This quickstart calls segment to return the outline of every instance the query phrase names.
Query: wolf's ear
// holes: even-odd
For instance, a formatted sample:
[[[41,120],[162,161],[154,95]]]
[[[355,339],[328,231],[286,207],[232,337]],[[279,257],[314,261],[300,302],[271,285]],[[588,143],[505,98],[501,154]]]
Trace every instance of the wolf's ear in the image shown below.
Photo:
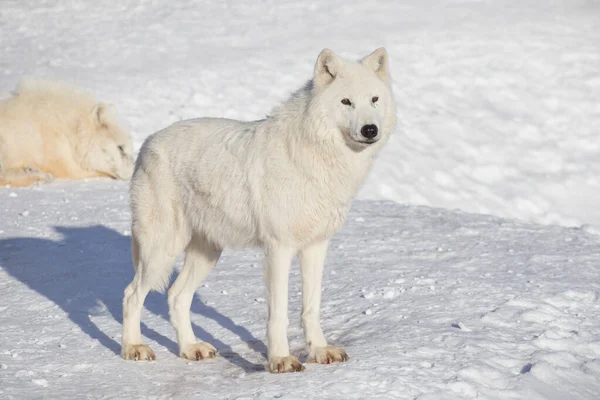
[[[113,120],[116,112],[116,107],[111,104],[100,103],[96,103],[92,109],[91,113],[91,117],[93,122],[100,126],[103,125],[108,125],[109,121]]]
[[[362,59],[361,63],[369,68],[375,72],[385,83],[390,84],[391,78],[389,67],[389,60],[387,52],[385,48],[380,47],[367,56]]]
[[[323,49],[319,55],[315,66],[314,73],[314,78],[313,80],[316,86],[327,84],[333,81],[339,72],[341,65],[341,60],[336,56],[334,52],[328,49]]]

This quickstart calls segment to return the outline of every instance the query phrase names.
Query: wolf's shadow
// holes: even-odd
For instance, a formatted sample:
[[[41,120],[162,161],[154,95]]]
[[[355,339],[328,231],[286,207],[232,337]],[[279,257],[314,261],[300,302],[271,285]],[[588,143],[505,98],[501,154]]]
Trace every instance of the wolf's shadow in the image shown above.
[[[0,240],[0,266],[11,275],[32,289],[57,304],[82,331],[116,354],[120,356],[120,344],[109,336],[90,319],[90,315],[101,303],[115,320],[122,324],[122,300],[125,286],[131,281],[134,272],[131,263],[130,238],[104,226],[85,227],[54,227],[64,237],[59,241],[37,238],[12,238]],[[192,307],[193,312],[215,321],[238,336],[257,352],[266,355],[266,346],[248,331],[214,309],[198,301],[194,301]],[[213,344],[225,359],[248,372],[263,371],[264,365],[251,363],[206,331],[194,324],[193,328],[199,340]],[[144,305],[151,312],[169,321],[167,301],[164,294],[150,293]],[[177,343],[155,331],[142,323],[142,334],[177,354]]]

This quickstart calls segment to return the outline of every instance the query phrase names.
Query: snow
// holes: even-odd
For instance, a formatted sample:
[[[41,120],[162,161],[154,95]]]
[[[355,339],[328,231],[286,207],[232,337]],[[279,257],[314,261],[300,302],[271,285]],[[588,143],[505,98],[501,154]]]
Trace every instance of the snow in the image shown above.
[[[0,12],[0,97],[12,89],[23,74],[71,80],[89,89],[100,98],[114,103],[134,135],[137,149],[147,135],[179,119],[201,116],[260,119],[310,77],[317,54],[326,46],[351,59],[366,55],[378,46],[386,46],[390,55],[399,115],[398,129],[361,193],[362,198],[458,209],[547,224],[600,226],[600,166],[598,130],[600,118],[600,7],[597,2],[578,0],[537,1],[503,0],[476,1],[450,0],[360,2],[347,0],[315,1],[199,1],[136,0],[108,6],[101,2],[23,0],[3,3]]]
[[[0,97],[10,92],[22,74],[65,79],[89,88],[98,98],[115,103],[138,148],[147,135],[179,119],[206,115],[245,119],[260,118],[310,76],[316,55],[324,46],[353,59],[384,45],[390,52],[400,127],[377,162],[342,231],[332,241],[324,279],[323,326],[328,339],[347,350],[351,358],[347,364],[320,366],[308,364],[303,374],[274,375],[264,372],[266,310],[260,254],[257,250],[228,251],[198,292],[191,314],[197,336],[218,348],[221,357],[198,363],[178,359],[164,294],[150,294],[143,317],[143,334],[159,358],[153,363],[124,362],[119,356],[122,291],[132,277],[126,183],[100,180],[65,182],[25,189],[0,189],[0,398],[43,397],[255,399],[277,398],[418,399],[597,399],[600,395],[600,207],[600,139],[600,6],[589,1],[443,0],[362,2],[345,0],[233,2],[134,0],[108,6],[104,2],[3,1],[0,11]],[[290,284],[290,340],[294,354],[306,357],[299,320],[301,302],[298,269],[294,267]]]
[[[164,294],[150,294],[143,317],[143,333],[159,360],[151,363],[126,362],[119,357],[122,291],[132,277],[126,183],[92,181],[79,184],[59,183],[47,187],[20,190],[17,199],[0,191],[4,232],[0,237],[0,365],[0,397],[18,399],[38,393],[50,398],[70,397],[82,393],[105,397],[286,398],[317,398],[445,399],[449,398],[596,399],[600,389],[600,285],[598,278],[600,238],[579,228],[537,225],[475,214],[376,201],[356,201],[344,229],[332,241],[324,280],[323,327],[330,340],[345,347],[352,359],[346,364],[324,366],[308,364],[306,373],[281,376],[264,372],[266,313],[260,252],[253,250],[228,250],[199,292],[191,311],[196,335],[218,347],[220,358],[196,363],[178,358]],[[293,353],[305,358],[300,320],[301,298],[298,266],[293,267],[290,286],[290,339]],[[32,210],[28,216],[19,215],[24,208]]]

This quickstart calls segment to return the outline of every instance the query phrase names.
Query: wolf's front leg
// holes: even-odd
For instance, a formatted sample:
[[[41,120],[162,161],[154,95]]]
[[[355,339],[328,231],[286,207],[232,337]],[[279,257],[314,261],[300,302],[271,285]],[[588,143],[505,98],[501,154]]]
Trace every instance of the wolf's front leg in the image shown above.
[[[301,251],[299,256],[301,270],[303,299],[302,323],[305,333],[305,337],[310,352],[308,361],[323,364],[327,364],[338,361],[340,362],[348,360],[348,356],[344,349],[332,346],[328,346],[320,325],[320,311],[323,271],[328,245],[328,240],[312,243]]]
[[[266,250],[265,271],[265,279],[268,301],[268,309],[269,317],[267,330],[268,342],[268,361],[269,371],[273,373],[290,372],[295,372],[304,370],[304,368],[297,358],[290,355],[287,334],[288,322],[288,286],[289,272],[291,261],[296,252],[294,249],[275,246],[271,246]]]
[[[53,181],[55,177],[51,174],[42,172],[34,168],[22,168],[17,170],[7,169],[6,170],[0,169],[0,187],[8,185],[12,187],[21,187],[39,184],[45,184]]]

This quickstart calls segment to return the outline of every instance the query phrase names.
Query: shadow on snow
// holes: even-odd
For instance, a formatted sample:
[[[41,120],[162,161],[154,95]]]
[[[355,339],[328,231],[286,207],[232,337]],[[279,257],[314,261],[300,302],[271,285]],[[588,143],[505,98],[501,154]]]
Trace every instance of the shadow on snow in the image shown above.
[[[88,227],[54,227],[64,238],[60,241],[38,238],[12,238],[0,240],[0,267],[33,290],[57,304],[80,329],[90,337],[120,356],[120,343],[107,335],[89,316],[102,303],[117,322],[122,323],[122,305],[123,293],[133,276],[130,247],[130,238],[104,226],[97,225]],[[215,309],[195,300],[192,305],[192,312],[213,320],[242,339],[256,352],[266,355],[266,346],[246,329],[238,325]],[[193,323],[194,332],[199,340],[213,344],[225,359],[248,372],[264,370],[264,366],[250,362],[205,330]],[[151,312],[169,321],[167,302],[165,294],[153,292],[146,298],[145,307]],[[173,354],[178,354],[176,343],[142,323],[142,335],[169,349]]]

